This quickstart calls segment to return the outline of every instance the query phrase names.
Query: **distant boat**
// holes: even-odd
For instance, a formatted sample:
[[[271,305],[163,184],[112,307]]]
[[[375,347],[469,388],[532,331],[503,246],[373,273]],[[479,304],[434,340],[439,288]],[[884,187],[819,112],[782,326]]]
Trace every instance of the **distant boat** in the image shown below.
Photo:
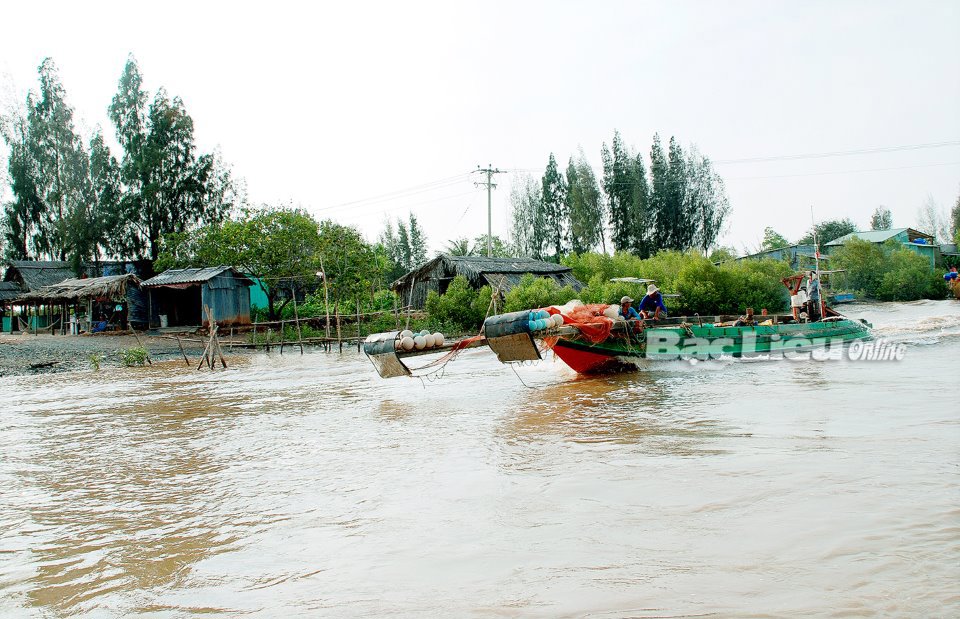
[[[852,293],[834,293],[828,295],[828,300],[832,306],[833,305],[852,302],[856,301],[855,295]]]

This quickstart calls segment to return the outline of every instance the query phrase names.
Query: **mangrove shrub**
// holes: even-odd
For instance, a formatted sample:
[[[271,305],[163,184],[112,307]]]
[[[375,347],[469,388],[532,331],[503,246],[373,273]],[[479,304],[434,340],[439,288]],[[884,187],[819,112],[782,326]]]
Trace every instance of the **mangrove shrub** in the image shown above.
[[[938,299],[946,297],[946,288],[940,275],[931,271],[928,259],[892,240],[880,245],[860,239],[852,238],[832,254],[832,265],[845,271],[840,275],[839,282],[864,297],[887,301],[907,301],[925,298]]]

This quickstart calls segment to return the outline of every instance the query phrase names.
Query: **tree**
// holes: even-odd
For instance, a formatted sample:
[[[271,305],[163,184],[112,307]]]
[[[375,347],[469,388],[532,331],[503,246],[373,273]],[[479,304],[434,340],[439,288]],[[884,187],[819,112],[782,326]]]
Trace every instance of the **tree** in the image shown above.
[[[661,144],[659,134],[654,134],[650,152],[651,161],[650,171],[651,177],[651,186],[650,205],[652,230],[651,239],[653,251],[669,248],[671,241],[672,223],[670,197],[668,188],[670,180],[668,161]]]
[[[736,260],[739,256],[734,247],[725,247],[721,246],[713,250],[710,254],[708,259],[712,262],[715,263],[727,262]]]
[[[668,147],[668,166],[666,176],[665,195],[661,203],[662,212],[661,225],[665,227],[663,248],[683,250],[693,245],[695,230],[692,221],[685,211],[687,204],[687,173],[685,156],[681,147],[675,137],[671,136]]]
[[[494,235],[491,240],[492,252],[492,257],[497,258],[509,258],[514,256],[514,250],[510,245],[498,236]],[[476,237],[469,255],[480,256],[487,256],[486,246],[487,235],[483,234]]]
[[[320,226],[312,216],[301,210],[266,207],[258,210],[246,210],[237,218],[206,225],[191,233],[177,232],[165,234],[156,265],[158,269],[208,266],[212,264],[229,264],[266,283],[263,287],[268,299],[268,312],[271,319],[276,319],[292,297],[289,293],[316,287],[321,253],[330,246],[321,242]]]
[[[569,214],[569,227],[572,252],[581,253],[594,249],[598,244],[602,245],[605,254],[604,215],[604,205],[601,192],[594,173],[581,148],[577,159],[570,158],[567,170],[568,191],[567,196],[567,210]]]
[[[960,246],[960,196],[959,194],[956,203],[952,210],[951,214],[952,226],[953,228],[954,242]]]
[[[876,208],[871,218],[870,227],[871,225],[871,230],[889,230],[892,226],[892,215],[890,210],[881,205]]]
[[[530,174],[520,174],[514,177],[510,195],[511,209],[511,236],[512,242],[517,251],[521,255],[538,259],[542,259],[546,241],[544,228],[538,219],[541,207],[542,197],[542,184],[537,182]]]
[[[324,264],[324,273],[329,289],[330,300],[338,311],[345,301],[358,299],[372,289],[373,282],[381,276],[373,249],[364,240],[359,231],[352,227],[341,225],[329,220],[325,220],[320,224],[319,235],[319,254]]]
[[[393,223],[387,218],[384,229],[378,237],[378,241],[389,264],[385,275],[391,280],[396,279],[425,262],[427,257],[426,238],[414,214],[410,213],[407,223],[398,218],[396,222],[396,233]]]
[[[472,251],[469,238],[462,237],[461,238],[449,240],[444,250],[448,254],[455,256],[467,256],[472,255]]]
[[[766,227],[761,245],[761,250],[764,251],[773,250],[790,246],[790,243],[787,239],[770,227]]]
[[[568,249],[569,245],[567,223],[569,219],[567,208],[567,184],[559,170],[554,154],[551,152],[542,181],[542,198],[540,204],[540,215],[538,219],[544,230],[548,247],[552,249],[554,258],[558,262]]]
[[[936,241],[940,243],[945,243],[953,236],[950,232],[950,223],[945,211],[939,205],[931,194],[928,194],[927,198],[918,210],[917,219],[917,229],[935,237]]]
[[[124,150],[120,173],[126,187],[119,207],[120,217],[128,224],[124,230],[116,231],[111,244],[126,253],[158,258],[161,237],[166,234],[183,232],[195,226],[221,221],[235,204],[229,171],[223,168],[215,155],[197,153],[194,145],[193,122],[179,97],[170,97],[162,87],[146,108],[147,94],[142,87],[142,78],[135,60],[131,55],[126,64],[115,95],[109,108],[109,113],[117,131],[117,138]]]
[[[601,151],[603,166],[603,190],[606,196],[607,208],[611,230],[611,240],[615,251],[633,251],[645,256],[649,250],[648,233],[648,214],[650,194],[641,155],[633,156],[623,143],[619,132],[615,130],[613,140],[609,149],[605,143]]]
[[[953,209],[950,213],[950,217],[953,227],[953,242],[960,245],[960,195],[957,195],[957,203],[953,205]]]
[[[705,255],[714,244],[722,229],[730,209],[722,178],[714,172],[709,159],[701,155],[694,145],[690,150],[685,167],[686,172],[683,211],[685,220],[684,227],[688,232],[685,242],[690,244],[677,248],[684,250],[690,247],[696,247]]]
[[[32,156],[29,141],[29,129],[25,108],[18,106],[0,120],[0,130],[9,149],[8,172],[13,199],[3,205],[3,232],[6,243],[5,254],[8,259],[26,259],[37,255],[37,238],[40,234],[40,224],[44,214],[44,205],[37,188],[35,163]]]
[[[409,231],[410,261],[407,266],[409,271],[423,264],[426,260],[427,255],[426,238],[421,228],[418,223],[416,216],[411,212],[409,215]]]
[[[32,163],[32,178],[44,213],[36,222],[33,243],[36,254],[62,260],[70,257],[76,265],[91,252],[86,243],[86,230],[95,225],[89,218],[90,205],[89,158],[74,130],[73,109],[66,103],[66,95],[55,64],[51,58],[46,58],[39,67],[40,91],[37,97],[28,94],[27,111],[28,132],[26,141]]]
[[[813,244],[814,240],[814,232],[816,232],[816,241],[821,248],[828,243],[850,233],[858,231],[855,225],[848,217],[843,219],[830,220],[819,223],[798,240],[798,244]]]

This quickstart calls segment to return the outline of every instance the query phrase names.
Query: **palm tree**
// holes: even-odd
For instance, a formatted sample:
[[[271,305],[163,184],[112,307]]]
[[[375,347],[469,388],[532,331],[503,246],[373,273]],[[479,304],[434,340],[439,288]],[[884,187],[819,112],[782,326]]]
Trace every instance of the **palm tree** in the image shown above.
[[[470,246],[470,241],[466,238],[460,238],[458,239],[453,239],[449,240],[445,249],[446,253],[455,256],[467,256],[471,255]]]

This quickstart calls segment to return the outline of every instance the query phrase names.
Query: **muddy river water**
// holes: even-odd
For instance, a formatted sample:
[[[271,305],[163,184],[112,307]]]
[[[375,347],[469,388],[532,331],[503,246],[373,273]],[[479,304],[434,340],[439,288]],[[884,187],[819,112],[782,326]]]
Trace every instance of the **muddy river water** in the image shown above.
[[[0,379],[0,616],[7,617],[385,617],[959,616],[960,596],[960,302],[849,306],[848,314],[872,320],[879,335],[907,347],[901,361],[683,361],[650,363],[636,373],[580,378],[552,359],[513,371],[482,349],[464,353],[439,380],[381,379],[357,353],[259,354],[217,373],[191,371],[173,362],[142,368]]]

